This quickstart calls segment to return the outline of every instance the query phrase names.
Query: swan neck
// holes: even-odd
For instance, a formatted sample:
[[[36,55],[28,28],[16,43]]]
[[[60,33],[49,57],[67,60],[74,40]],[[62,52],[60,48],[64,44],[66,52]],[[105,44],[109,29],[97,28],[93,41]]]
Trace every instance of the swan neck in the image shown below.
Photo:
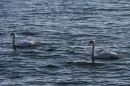
[[[17,45],[16,44],[15,39],[15,35],[13,35],[13,46]]]
[[[95,55],[95,43],[93,42],[92,54],[92,57],[96,56]]]
[[[93,42],[92,46],[93,46],[92,50],[92,54],[91,59],[92,59],[92,63],[94,63],[95,58],[94,60],[95,54],[95,43]]]

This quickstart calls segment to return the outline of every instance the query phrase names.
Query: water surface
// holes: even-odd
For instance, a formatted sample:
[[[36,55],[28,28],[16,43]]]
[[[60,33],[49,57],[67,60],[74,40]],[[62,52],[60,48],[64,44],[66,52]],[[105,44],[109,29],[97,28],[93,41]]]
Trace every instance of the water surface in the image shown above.
[[[104,1],[100,0],[73,0],[69,1],[59,0],[46,0],[48,1],[40,0],[1,0],[0,3],[0,42],[0,85],[3,86],[65,86],[90,86],[113,85],[120,86],[129,85],[130,75],[130,58],[129,60],[130,54],[130,39],[129,41],[130,33],[129,29],[130,25],[130,20],[129,16],[130,12],[130,2],[127,0],[113,0],[115,1],[107,0]],[[96,60],[95,64],[91,64],[91,46],[88,46],[88,42],[91,40],[95,40],[96,44],[95,52],[98,53],[104,50],[109,51],[113,51],[119,54],[120,59],[116,60],[110,60],[106,61]],[[12,48],[12,37],[10,37],[11,32],[16,32],[16,42],[19,43],[23,41],[29,40],[38,43],[38,46],[31,47],[24,49],[17,49],[15,52]]]

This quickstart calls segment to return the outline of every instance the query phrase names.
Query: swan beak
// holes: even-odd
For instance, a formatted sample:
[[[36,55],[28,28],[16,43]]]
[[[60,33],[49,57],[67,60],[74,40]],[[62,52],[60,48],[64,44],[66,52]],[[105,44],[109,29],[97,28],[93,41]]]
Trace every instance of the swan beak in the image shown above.
[[[91,40],[88,44],[88,47],[91,43]]]
[[[12,33],[9,35],[12,36]]]
[[[90,44],[89,42],[88,47]]]

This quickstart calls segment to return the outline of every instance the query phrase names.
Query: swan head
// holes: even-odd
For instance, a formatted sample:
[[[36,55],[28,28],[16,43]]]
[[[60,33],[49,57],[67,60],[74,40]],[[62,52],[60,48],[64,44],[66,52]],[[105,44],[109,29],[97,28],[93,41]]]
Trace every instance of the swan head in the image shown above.
[[[94,40],[91,40],[88,45],[96,43],[94,41]]]
[[[15,36],[15,33],[11,33],[10,36]]]

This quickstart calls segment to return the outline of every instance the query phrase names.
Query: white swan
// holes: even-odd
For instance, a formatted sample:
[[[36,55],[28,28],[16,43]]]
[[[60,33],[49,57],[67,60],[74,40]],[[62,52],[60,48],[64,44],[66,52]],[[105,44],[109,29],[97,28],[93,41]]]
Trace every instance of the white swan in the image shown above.
[[[92,59],[92,63],[94,63],[94,60],[97,59],[118,59],[118,55],[114,52],[103,52],[97,55],[95,55],[95,43],[92,39],[92,41],[90,41],[88,45],[92,44],[93,46],[92,50],[92,54],[91,59]]]
[[[31,46],[36,45],[35,43],[31,41],[25,42],[18,44],[16,44],[15,39],[15,33],[11,33],[10,37],[11,36],[13,36],[13,46],[15,50],[17,46],[18,47],[23,48]]]

